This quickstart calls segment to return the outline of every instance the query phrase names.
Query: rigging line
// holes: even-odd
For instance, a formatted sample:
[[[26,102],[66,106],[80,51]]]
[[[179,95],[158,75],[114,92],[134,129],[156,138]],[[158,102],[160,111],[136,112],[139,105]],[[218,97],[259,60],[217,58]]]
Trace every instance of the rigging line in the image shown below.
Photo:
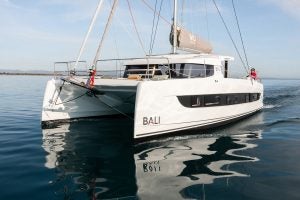
[[[84,96],[85,94],[86,96],[86,92],[84,93],[83,94],[76,97],[72,99],[59,103],[55,103],[55,105],[58,105],[70,102],[78,99]]]
[[[96,98],[102,103],[110,108],[114,110],[122,115],[126,116],[127,117],[132,120],[134,120],[132,117],[116,108],[113,106],[112,106],[100,99],[100,97],[97,97],[94,93],[94,97]]]
[[[145,54],[145,55],[147,54],[142,41],[138,31],[137,28],[134,17],[132,11],[129,1],[130,0],[127,0],[127,2],[130,13],[132,20],[135,30],[136,33],[138,37],[138,39],[143,51]]]
[[[109,17],[106,24],[103,35],[102,36],[101,40],[98,47],[95,57],[93,61],[93,66],[96,67],[96,64],[98,59],[100,55],[100,53],[103,43],[105,37],[110,25],[112,20],[111,20],[114,14],[116,7],[118,3],[118,0],[114,0],[113,5],[110,12]]]
[[[162,21],[165,21],[168,25],[172,25],[172,23],[171,23],[165,18],[155,11],[149,4],[146,0],[142,0],[143,3],[157,15],[162,19],[164,20]]]
[[[131,39],[138,44],[139,42],[139,40],[138,42],[134,36],[132,36],[132,32],[131,34],[127,26],[125,26],[125,23],[121,21],[119,17],[117,15],[116,17],[116,22],[120,25],[130,38]]]
[[[116,30],[114,26],[112,29],[112,35],[115,48],[117,58],[119,59],[120,58],[120,54],[119,54],[117,42],[116,35]],[[111,3],[110,5],[112,6]],[[117,73],[117,68],[116,71]]]
[[[59,91],[57,95],[55,102],[54,100],[55,103],[55,105],[60,95],[62,90],[65,83],[65,82],[64,80],[62,84],[59,88]],[[55,94],[54,92],[52,99],[54,98],[54,94]],[[56,91],[56,90],[55,89],[55,91]]]
[[[120,59],[120,55],[118,49],[117,41],[116,36],[116,32],[115,28],[111,29],[113,30],[113,39],[115,47],[116,53],[117,58]]]
[[[153,48],[155,41],[156,38],[158,25],[159,21],[159,16],[157,19],[155,30],[153,39],[151,49],[151,53],[152,55]],[[161,0],[161,2],[159,10],[159,15],[161,12],[163,2],[163,0]]]
[[[74,70],[76,68],[80,59],[82,54],[85,47],[90,34],[93,28],[97,18],[100,10],[102,6],[103,0],[100,0],[98,4],[98,6],[96,10],[90,25],[88,31],[82,44],[77,58],[74,66]]]
[[[238,18],[234,2],[234,0],[232,0],[232,4],[236,20],[238,29],[239,31],[239,33],[242,45],[245,58],[247,66],[248,66],[248,70],[249,70],[249,66],[248,59],[245,48],[244,42],[241,31]]]
[[[121,61],[117,61],[120,59],[120,55],[118,49],[117,41],[116,36],[116,32],[114,27],[113,30],[113,40],[115,48],[116,54],[118,60],[116,60],[116,78],[120,78],[118,76],[118,64],[121,65],[120,62]]]
[[[205,11],[206,19],[207,36],[209,43],[210,41],[210,37],[209,26],[208,13],[207,4],[207,0],[204,0],[205,8],[206,13]]]
[[[151,48],[153,40],[153,36],[154,32],[153,34],[154,30],[154,26],[156,18],[156,14],[157,10],[156,12],[157,8],[157,0],[155,2],[155,9],[153,13],[152,27],[151,34],[150,42],[149,49],[149,55],[151,55]]]
[[[192,33],[196,33],[200,23],[191,23],[195,20],[193,19],[196,19],[193,5],[191,2],[192,1],[187,1],[186,11],[187,10],[191,10],[187,15],[187,24],[185,25],[189,25],[188,29],[191,30]]]
[[[181,7],[182,5],[181,10],[181,20],[180,18],[181,22],[182,27],[183,26],[183,22],[184,22],[183,18],[183,14],[185,5],[185,0],[182,0],[182,4]]]
[[[215,1],[216,0],[212,0],[215,6],[222,21],[231,40],[238,55],[242,63],[244,68],[246,71],[247,74],[248,72],[248,70],[242,58],[235,42],[234,41],[232,36],[227,25],[226,24],[224,19]]]

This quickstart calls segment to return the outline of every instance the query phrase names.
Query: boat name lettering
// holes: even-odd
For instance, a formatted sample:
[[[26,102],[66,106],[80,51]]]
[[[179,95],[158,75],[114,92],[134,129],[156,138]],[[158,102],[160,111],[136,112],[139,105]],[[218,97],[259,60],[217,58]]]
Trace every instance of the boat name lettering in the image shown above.
[[[160,116],[156,116],[152,117],[143,117],[143,125],[159,125],[160,123]]]
[[[159,161],[151,161],[153,162],[149,162],[143,163],[143,170],[145,173],[150,172],[157,172],[161,170]]]

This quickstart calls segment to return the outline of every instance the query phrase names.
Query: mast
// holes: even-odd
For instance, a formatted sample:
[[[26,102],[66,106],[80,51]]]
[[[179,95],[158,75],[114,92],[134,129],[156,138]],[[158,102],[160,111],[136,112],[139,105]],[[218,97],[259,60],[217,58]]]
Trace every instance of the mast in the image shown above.
[[[173,19],[173,46],[172,50],[173,54],[175,54],[177,49],[177,0],[174,0],[174,4]]]

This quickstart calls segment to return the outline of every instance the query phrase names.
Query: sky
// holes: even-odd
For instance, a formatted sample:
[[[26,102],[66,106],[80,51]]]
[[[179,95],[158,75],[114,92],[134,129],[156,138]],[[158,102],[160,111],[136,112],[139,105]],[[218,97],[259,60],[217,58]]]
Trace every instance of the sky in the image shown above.
[[[93,0],[0,0],[0,69],[37,70],[53,70],[53,62],[75,60],[99,1]],[[300,0],[234,0],[236,9],[240,24],[249,64],[257,69],[261,77],[286,78],[300,78]],[[111,26],[105,40],[101,53],[100,58],[109,58],[138,57],[144,55],[144,51],[149,52],[150,40],[153,21],[153,12],[140,0],[129,0],[136,25],[143,45],[140,44],[131,19],[126,0],[120,0]],[[235,61],[231,65],[231,73],[241,75],[245,72],[241,62],[211,0],[179,0],[179,9],[178,16],[180,24],[209,41],[213,47],[213,53],[235,57]],[[102,35],[112,1],[104,0],[103,6],[99,15],[94,29],[91,34],[81,59],[91,63],[94,57]],[[232,6],[231,0],[215,0],[218,5],[234,39],[242,55],[242,48]],[[168,53],[172,50],[168,40],[170,25],[160,18],[153,48],[153,54]],[[162,5],[161,14],[166,20],[171,21],[172,15],[172,0],[164,0]],[[155,0],[145,0],[154,8]],[[157,9],[162,1],[158,0]]]

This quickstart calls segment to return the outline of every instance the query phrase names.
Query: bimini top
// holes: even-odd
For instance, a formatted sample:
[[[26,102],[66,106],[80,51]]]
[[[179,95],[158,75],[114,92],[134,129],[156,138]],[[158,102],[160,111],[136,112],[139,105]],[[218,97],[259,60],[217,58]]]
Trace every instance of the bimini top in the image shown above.
[[[223,56],[211,54],[162,54],[164,55],[160,55],[148,56],[144,58],[136,58],[128,59],[125,63],[125,65],[134,65],[161,64],[182,63],[194,63],[212,65],[221,65],[223,61],[229,61],[234,60],[234,58],[229,56]]]

